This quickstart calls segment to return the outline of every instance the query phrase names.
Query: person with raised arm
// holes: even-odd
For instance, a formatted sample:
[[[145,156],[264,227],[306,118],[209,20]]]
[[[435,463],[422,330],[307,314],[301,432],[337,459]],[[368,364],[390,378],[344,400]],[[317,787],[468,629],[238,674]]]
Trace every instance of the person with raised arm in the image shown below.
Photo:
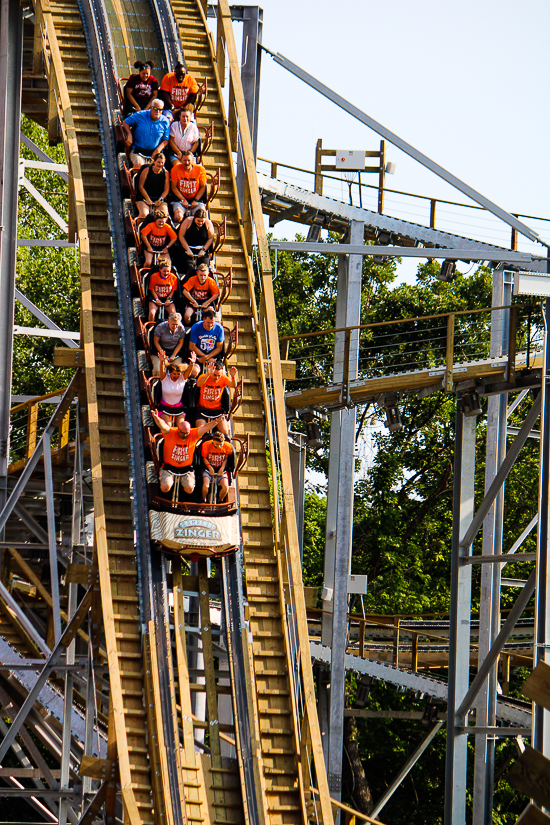
[[[175,475],[181,476],[184,490],[188,495],[192,494],[195,488],[195,473],[193,467],[193,460],[197,443],[204,434],[212,430],[218,423],[216,419],[194,428],[183,418],[179,419],[177,426],[172,427],[156,413],[152,411],[153,418],[164,437],[163,462],[159,476],[161,491],[166,494],[173,487]]]
[[[205,370],[197,379],[197,386],[200,390],[198,404],[195,411],[195,426],[216,418],[218,421],[218,430],[225,435],[230,436],[229,423],[223,412],[221,405],[222,394],[225,387],[237,388],[237,369],[233,365],[229,370],[230,377],[224,374],[224,365],[222,360],[211,360],[206,363]]]
[[[181,417],[185,418],[187,413],[183,404],[182,397],[187,381],[193,374],[196,357],[194,353],[189,354],[189,362],[185,371],[183,364],[170,363],[167,359],[160,362],[160,369],[159,378],[162,389],[162,396],[158,408],[161,417],[166,423],[177,425]]]

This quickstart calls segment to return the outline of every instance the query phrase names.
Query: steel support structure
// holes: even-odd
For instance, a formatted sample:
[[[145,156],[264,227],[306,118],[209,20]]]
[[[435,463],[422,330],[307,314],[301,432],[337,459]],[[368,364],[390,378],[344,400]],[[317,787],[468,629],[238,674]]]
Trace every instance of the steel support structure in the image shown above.
[[[242,6],[242,20],[243,24],[242,41],[241,75],[246,106],[250,128],[254,158],[257,158],[257,147],[259,104],[261,57],[261,47],[263,23],[263,10],[258,6]],[[245,173],[242,152],[239,145],[237,152],[237,189],[242,212],[244,207]]]
[[[541,661],[550,663],[549,639],[550,625],[550,607],[549,588],[550,566],[549,562],[550,542],[550,353],[548,327],[550,316],[550,299],[545,299],[543,315],[546,335],[545,342],[543,381],[541,389],[542,401],[542,409],[540,433],[540,476],[539,499],[537,581],[534,662],[535,667]],[[533,715],[533,747],[545,756],[550,758],[550,713],[541,706],[535,703]]]
[[[330,690],[328,705],[328,757],[327,768],[330,793],[340,801],[341,789],[345,689],[345,671],[344,660],[346,649],[348,597],[348,576],[351,566],[355,448],[356,408],[346,406],[349,399],[343,399],[342,409],[331,414],[331,424],[324,579],[326,599],[323,604],[324,611],[322,633],[324,642],[332,647]],[[336,327],[357,325],[360,321],[362,273],[362,255],[339,257],[336,315]],[[351,340],[349,362],[345,358],[346,347],[345,334],[339,332],[335,337],[334,370],[335,381],[353,381],[358,376],[359,336],[354,331],[355,340]],[[350,227],[350,244],[362,244],[364,226],[363,222],[353,221]]]
[[[449,669],[445,807],[445,825],[457,825],[465,822],[467,747],[467,737],[457,735],[455,720],[456,709],[468,688],[470,656],[471,566],[460,564],[463,551],[459,540],[471,522],[474,512],[474,488],[476,433],[476,417],[465,418],[462,409],[462,400],[459,394],[457,401],[455,436],[451,584],[449,642]]]
[[[481,572],[481,585],[479,619],[479,641],[478,668],[482,665],[500,629],[501,564],[483,564]],[[475,746],[474,790],[473,801],[473,825],[483,825],[492,819],[494,774],[495,739],[477,734]],[[485,476],[485,493],[489,490],[506,455],[507,411],[508,393],[488,397],[486,441]],[[494,556],[502,554],[502,538],[504,507],[504,484],[490,509],[483,526],[483,541],[482,552],[484,556]],[[476,707],[476,727],[496,726],[497,669],[495,664],[477,698]],[[490,356],[496,358],[508,353],[509,309],[492,311]],[[510,306],[512,297],[512,272],[497,269],[493,273],[492,305],[496,307]]]
[[[463,412],[462,395],[458,392],[456,417],[449,652],[449,671],[445,800],[445,825],[456,825],[465,821],[467,786],[467,734],[476,735],[476,758],[474,782],[474,814],[476,823],[486,823],[492,817],[492,791],[494,771],[494,740],[495,736],[518,735],[515,728],[497,728],[496,723],[497,664],[500,654],[535,589],[535,570],[525,583],[504,625],[500,629],[500,564],[503,560],[500,542],[504,485],[540,413],[540,397],[534,401],[513,443],[505,455],[506,408],[496,396],[489,422],[495,441],[487,455],[484,498],[474,514],[475,440],[475,416],[466,417]],[[482,585],[480,609],[480,654],[477,675],[469,685],[470,643],[470,623],[472,588],[472,547],[477,534],[484,527],[482,563]],[[498,320],[499,313],[494,312],[494,346],[502,328]],[[495,285],[496,294],[508,285],[498,275]],[[469,724],[469,716],[476,709],[476,725]],[[502,426],[505,434],[499,439]],[[484,620],[489,626],[481,627]]]
[[[17,246],[18,182],[19,141],[21,108],[23,38],[23,15],[21,5],[15,0],[1,0],[0,6],[0,290],[2,297],[0,304],[0,372],[3,378],[0,382],[0,509],[6,504],[11,392],[11,382],[4,378],[12,375],[14,309],[15,303],[15,277]]]

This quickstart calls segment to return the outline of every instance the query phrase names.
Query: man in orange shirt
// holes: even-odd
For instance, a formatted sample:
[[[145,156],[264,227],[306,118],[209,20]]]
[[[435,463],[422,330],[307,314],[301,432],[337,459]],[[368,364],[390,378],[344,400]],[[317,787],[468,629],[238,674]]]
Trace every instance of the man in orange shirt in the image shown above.
[[[195,473],[193,467],[193,462],[196,444],[205,433],[211,431],[218,423],[216,419],[192,429],[190,425],[183,417],[179,419],[177,426],[172,427],[157,415],[153,410],[152,415],[157,425],[164,436],[163,463],[160,473],[160,485],[162,493],[168,493],[173,486],[175,475],[181,476],[184,490],[188,495],[192,494],[195,488]]]
[[[203,473],[203,483],[202,490],[203,502],[207,501],[208,493],[211,482],[215,481],[220,490],[219,495],[219,502],[223,501],[227,495],[229,487],[229,478],[228,474],[225,470],[229,456],[234,452],[230,442],[226,441],[224,436],[221,432],[217,431],[213,435],[212,440],[206,441],[202,446],[201,454],[206,469]]]
[[[194,78],[185,72],[185,67],[179,62],[175,68],[175,72],[166,74],[163,79],[160,86],[160,95],[164,101],[166,106],[172,108],[181,108],[195,103],[199,87]]]
[[[183,294],[190,303],[186,308],[184,314],[184,325],[188,326],[191,322],[194,310],[200,306],[204,309],[211,305],[216,304],[219,297],[219,289],[217,283],[209,274],[209,270],[207,264],[201,264],[197,269],[196,274],[187,280],[183,289]]]
[[[170,173],[171,189],[174,200],[172,204],[175,223],[180,223],[186,215],[193,215],[195,210],[202,207],[205,198],[207,178],[205,169],[200,164],[195,164],[192,152],[188,150],[183,152],[181,162],[174,165]]]
[[[200,390],[198,406],[195,411],[197,416],[194,424],[198,426],[213,418],[217,419],[218,430],[225,435],[230,436],[229,424],[223,413],[221,402],[222,393],[225,387],[237,388],[237,369],[233,365],[229,370],[230,378],[223,374],[224,368],[223,362],[219,360],[211,360],[206,363],[206,372],[197,377],[197,386]]]

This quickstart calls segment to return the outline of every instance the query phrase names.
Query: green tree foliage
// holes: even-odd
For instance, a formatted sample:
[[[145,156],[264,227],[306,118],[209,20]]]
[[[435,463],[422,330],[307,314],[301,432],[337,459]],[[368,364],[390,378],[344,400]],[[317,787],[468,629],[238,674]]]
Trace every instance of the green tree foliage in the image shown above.
[[[422,400],[411,394],[399,399],[403,429],[392,433],[382,426],[384,414],[375,404],[358,411],[358,421],[379,424],[374,431],[374,456],[355,489],[352,573],[367,573],[370,585],[364,603],[366,612],[414,615],[449,612],[453,474],[455,437],[455,396],[437,392]],[[379,267],[364,259],[361,322],[367,324],[491,307],[491,271],[479,266],[448,284],[438,280],[439,263],[420,264],[415,284],[395,284],[395,265],[389,262]],[[337,269],[336,258],[278,253],[275,288],[281,336],[334,328]],[[379,799],[399,769],[430,729],[415,720],[357,718],[357,734],[361,756],[374,801]],[[426,753],[380,815],[381,820],[396,825],[430,825],[442,822],[445,755],[445,728],[441,730]],[[538,486],[538,443],[530,439],[505,485],[504,550],[509,550],[536,511]],[[323,579],[324,536],[326,517],[326,497],[320,487],[306,491],[304,570],[306,584],[319,586]],[[525,804],[505,781],[506,767],[515,756],[514,748],[505,739],[497,743],[494,824],[513,825]],[[426,703],[387,684],[373,682],[367,707],[372,710],[422,711]],[[481,352],[487,352],[490,330],[490,314],[457,316],[455,340],[467,342],[465,330]],[[476,507],[483,497],[486,415],[477,418]],[[309,469],[327,473],[330,424],[323,424],[325,447],[308,457]],[[344,753],[344,801],[354,805],[354,777]],[[506,576],[525,579],[533,564],[519,563],[507,565]],[[510,693],[519,697],[526,670],[521,667],[511,675]],[[473,570],[473,611],[479,606],[480,569]],[[509,423],[519,425],[533,400],[528,396]],[[510,607],[518,590],[503,588],[502,608]],[[354,705],[355,677],[350,676],[349,704]],[[537,538],[533,532],[523,548],[532,552]],[[405,337],[400,330],[392,340],[397,350]],[[473,773],[473,741],[468,769]]]
[[[16,282],[19,290],[65,331],[78,331],[80,314],[80,281],[78,251],[72,248],[48,248],[19,246],[18,252]],[[71,373],[53,367],[53,348],[62,344],[59,339],[17,335],[14,342],[13,379],[12,389],[14,394],[40,395],[57,389],[67,384]],[[19,238],[67,239],[65,234],[25,188],[21,186],[19,200],[18,228]],[[68,186],[56,173],[26,168],[26,177],[66,221],[68,212]],[[63,146],[49,147],[45,130],[23,116],[22,131],[56,162],[65,163]],[[16,300],[15,323],[22,326],[35,327],[44,326]],[[37,159],[33,152],[21,143],[21,156],[33,160]]]

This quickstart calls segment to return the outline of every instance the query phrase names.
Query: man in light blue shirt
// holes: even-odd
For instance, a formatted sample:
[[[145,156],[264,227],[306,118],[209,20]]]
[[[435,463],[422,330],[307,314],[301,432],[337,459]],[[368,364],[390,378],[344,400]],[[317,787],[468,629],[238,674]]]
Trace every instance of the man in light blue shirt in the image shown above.
[[[170,120],[163,113],[164,103],[159,99],[153,101],[150,109],[135,112],[124,120],[132,128],[134,140],[130,155],[134,170],[138,169],[146,163],[146,159],[162,151],[168,143],[170,135]]]

